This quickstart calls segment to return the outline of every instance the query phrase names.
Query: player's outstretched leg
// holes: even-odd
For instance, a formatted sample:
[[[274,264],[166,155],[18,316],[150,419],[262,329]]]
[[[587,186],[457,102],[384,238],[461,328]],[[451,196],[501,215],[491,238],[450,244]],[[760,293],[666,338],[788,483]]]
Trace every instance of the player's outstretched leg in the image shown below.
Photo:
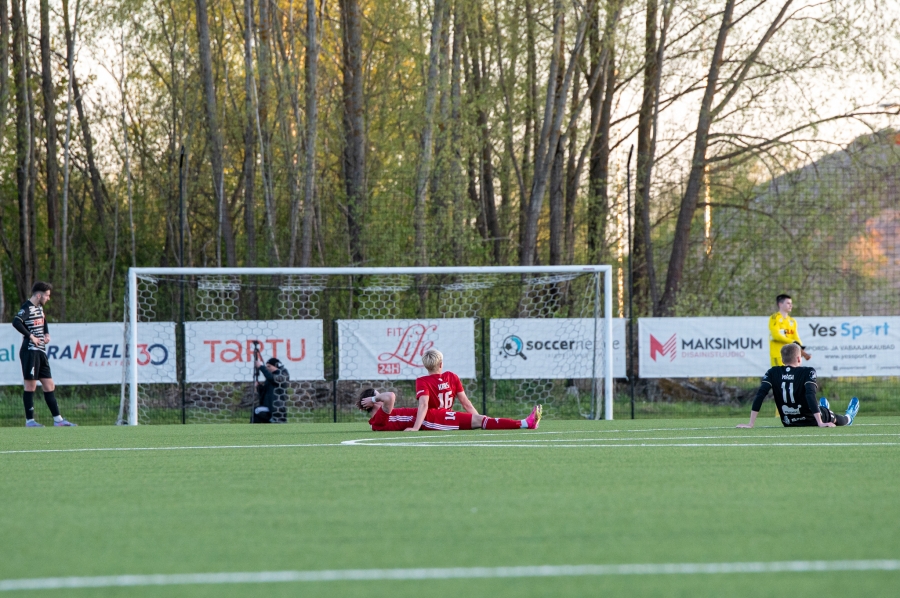
[[[526,420],[519,420],[504,418],[493,418],[485,416],[482,420],[481,424],[481,428],[485,430],[514,429],[521,429],[527,427]]]
[[[847,425],[852,425],[853,422],[858,412],[859,408],[859,401],[857,397],[853,397],[851,400],[845,413],[845,416],[850,419]]]
[[[537,429],[541,418],[542,410],[541,405],[536,405],[531,413],[527,418],[520,420],[501,418],[494,418],[484,417],[481,423],[481,428],[486,430],[505,429]]]

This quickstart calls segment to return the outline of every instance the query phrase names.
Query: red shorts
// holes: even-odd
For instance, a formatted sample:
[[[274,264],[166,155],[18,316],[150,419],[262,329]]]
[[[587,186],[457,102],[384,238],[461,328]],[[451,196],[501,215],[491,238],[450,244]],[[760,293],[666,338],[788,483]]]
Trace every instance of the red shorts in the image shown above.
[[[410,427],[415,423],[416,409],[394,409],[390,415],[379,408],[369,421],[373,431],[403,431]]]
[[[472,415],[465,412],[455,412],[450,410],[428,409],[421,429],[435,431],[468,430],[472,428]],[[386,414],[382,409],[377,409],[373,416],[369,421],[373,431],[404,431],[415,423],[417,408],[394,408],[390,414]]]
[[[455,412],[450,410],[430,409],[426,413],[425,420],[422,425],[422,429],[438,431],[461,430],[468,430],[472,429],[472,414],[464,412]]]

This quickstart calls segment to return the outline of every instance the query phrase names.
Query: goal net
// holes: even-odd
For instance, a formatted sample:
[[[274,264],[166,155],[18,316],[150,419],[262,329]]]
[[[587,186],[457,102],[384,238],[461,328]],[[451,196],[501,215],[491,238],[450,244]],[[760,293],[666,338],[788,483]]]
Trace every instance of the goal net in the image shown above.
[[[420,358],[431,347],[444,353],[444,369],[458,373],[473,404],[489,416],[524,417],[535,403],[542,403],[547,417],[612,418],[613,376],[624,376],[624,323],[612,319],[612,279],[610,266],[559,266],[551,267],[395,268],[317,268],[295,269],[239,268],[131,268],[126,296],[125,343],[128,348],[123,375],[119,423],[159,423],[248,422],[259,399],[257,361],[279,360],[272,422],[364,421],[354,404],[361,389],[372,386],[397,393],[399,406],[415,405],[415,378],[426,373]]]

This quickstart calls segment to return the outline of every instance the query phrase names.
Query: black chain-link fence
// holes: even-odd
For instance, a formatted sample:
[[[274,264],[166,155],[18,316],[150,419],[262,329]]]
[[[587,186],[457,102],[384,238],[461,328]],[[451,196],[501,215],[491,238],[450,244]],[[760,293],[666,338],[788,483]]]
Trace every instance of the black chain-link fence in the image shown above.
[[[783,292],[793,297],[793,317],[900,316],[900,136],[891,130],[858,139],[847,148],[775,178],[736,168],[710,175],[706,202],[698,209],[692,230],[691,247],[675,313],[679,316],[768,316],[777,310],[775,297]],[[747,415],[759,378],[651,379],[635,381],[634,417],[689,417],[711,415]],[[862,415],[900,414],[900,377],[819,377],[820,394],[829,398],[833,408],[843,410],[852,395],[860,398]],[[671,246],[670,226],[675,216],[660,219],[654,239],[656,264],[666,265]],[[619,385],[620,417],[631,412],[631,385]],[[823,369],[825,363],[816,354],[807,365]],[[816,341],[809,330],[798,331],[806,344]],[[767,181],[761,185],[752,183],[758,177]],[[775,408],[763,408],[775,415]]]
[[[674,311],[677,316],[767,316],[776,310],[774,296],[784,292],[794,297],[794,317],[900,316],[900,134],[885,131],[861,138],[848,147],[794,170],[787,161],[765,171],[765,161],[711,172],[692,226],[690,249]],[[500,184],[497,199],[499,230],[490,231],[483,212],[463,186],[447,190],[426,211],[426,254],[430,266],[517,264],[519,247],[517,203]],[[615,417],[685,417],[746,415],[759,380],[755,378],[620,380],[616,383]],[[373,184],[364,211],[361,242],[362,266],[416,265],[414,193],[409,182]],[[573,263],[589,262],[592,248],[602,251],[600,261],[614,266],[614,317],[628,317],[630,285],[624,187],[612,183],[606,237],[602,243],[590,243],[586,229],[587,199],[579,196],[569,241]],[[820,391],[840,409],[852,395],[861,398],[861,414],[900,414],[900,378],[894,377],[821,378]],[[342,207],[316,213],[315,266],[347,265],[352,252],[341,190],[322,189],[320,201]],[[65,415],[78,423],[115,423],[121,399],[119,385],[64,387],[57,393]],[[663,289],[680,193],[676,183],[654,193],[651,206],[652,246],[658,290]],[[482,387],[489,414],[518,416],[521,389],[499,381],[487,385],[480,379],[468,382],[479,405]],[[584,389],[562,379],[539,391],[557,398],[550,417],[582,417]],[[327,384],[311,390],[315,406],[306,422],[360,419],[346,407],[335,408],[335,389]],[[0,425],[22,425],[21,387],[0,387]],[[341,308],[349,314],[355,305],[339,292],[328,292],[321,317],[326,320],[326,346],[331,334],[328,327]],[[152,418],[156,422],[182,422],[180,389],[164,392],[165,415]],[[272,293],[262,290],[257,298],[259,309],[251,308],[252,291],[242,294],[241,317],[265,317],[266,301],[278,302]],[[498,295],[498,306],[509,301],[511,308],[485,306],[478,317],[509,317],[518,301]],[[250,396],[236,392],[235,422],[249,419]],[[437,294],[431,292],[424,304],[417,292],[405,294],[412,315]],[[536,254],[539,263],[548,263],[550,240],[541,236]],[[357,387],[336,385],[340,405],[348,404]],[[567,298],[543,317],[563,317],[572,310]],[[470,233],[462,237],[445,234],[462,222]],[[405,398],[412,388],[406,383],[393,387]],[[639,316],[650,316],[653,309],[644,302]],[[39,391],[36,401],[38,414],[44,409]],[[326,347],[326,373],[332,364]],[[822,367],[814,358],[810,365]]]

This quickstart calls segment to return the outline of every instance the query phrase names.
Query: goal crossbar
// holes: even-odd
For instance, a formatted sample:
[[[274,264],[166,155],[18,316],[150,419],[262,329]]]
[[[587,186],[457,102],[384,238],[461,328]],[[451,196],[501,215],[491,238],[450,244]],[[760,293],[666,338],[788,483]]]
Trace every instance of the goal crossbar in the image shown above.
[[[559,265],[555,266],[481,266],[407,267],[358,267],[256,268],[162,267],[130,267],[128,273],[128,314],[129,328],[128,343],[131,365],[128,369],[129,399],[128,424],[138,425],[138,369],[136,365],[138,345],[138,310],[137,283],[139,276],[252,275],[333,275],[356,276],[389,275],[517,274],[595,274],[595,297],[599,298],[601,290],[599,274],[603,275],[603,297],[604,343],[606,348],[602,365],[604,382],[604,419],[613,420],[613,365],[614,359],[612,309],[612,265]],[[597,323],[600,319],[600,305],[595,298],[594,311],[594,339],[599,340]],[[593,376],[594,380],[600,376],[595,362]]]

